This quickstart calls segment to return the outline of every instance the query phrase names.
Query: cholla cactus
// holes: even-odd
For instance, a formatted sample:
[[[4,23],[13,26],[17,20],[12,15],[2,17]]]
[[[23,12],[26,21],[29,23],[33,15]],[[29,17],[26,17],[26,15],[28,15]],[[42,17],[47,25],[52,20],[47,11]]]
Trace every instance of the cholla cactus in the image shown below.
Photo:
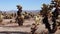
[[[44,16],[48,15],[50,11],[48,10],[50,10],[49,7],[50,9],[49,5],[43,4],[42,7],[43,5],[41,12],[42,15]]]
[[[40,15],[36,15],[35,17],[34,15],[35,25],[39,25],[40,21]]]
[[[21,26],[22,26],[24,21],[22,17],[21,19],[22,15],[21,12],[22,14],[22,6],[18,5],[17,4],[17,9],[18,9],[17,13],[17,17],[18,25]]]
[[[34,34],[35,34],[35,32],[37,29],[37,24],[36,26],[33,22],[31,29],[31,33]]]
[[[21,5],[17,5],[17,9],[22,9],[22,6]]]
[[[2,16],[0,12],[0,22],[2,22]]]

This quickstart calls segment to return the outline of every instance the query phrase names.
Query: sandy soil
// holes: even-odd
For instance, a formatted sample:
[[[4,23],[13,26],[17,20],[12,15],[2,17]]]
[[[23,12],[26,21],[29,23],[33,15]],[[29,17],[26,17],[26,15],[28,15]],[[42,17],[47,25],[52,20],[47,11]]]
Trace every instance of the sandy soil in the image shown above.
[[[27,20],[24,21],[23,26],[18,26],[18,24],[16,23],[10,23],[8,22],[12,19],[4,19],[3,22],[5,24],[1,25],[0,23],[0,32],[27,32],[31,32],[31,28],[30,30],[32,23],[34,23],[34,20],[33,19]],[[37,31],[35,32],[42,32],[46,29],[45,28],[44,24],[40,24],[38,27]],[[58,29],[55,34],[60,34],[60,30]],[[5,33],[3,33],[3,34],[4,34]],[[16,34],[17,33],[15,33],[15,34]],[[18,33],[18,34],[19,34],[20,33]]]

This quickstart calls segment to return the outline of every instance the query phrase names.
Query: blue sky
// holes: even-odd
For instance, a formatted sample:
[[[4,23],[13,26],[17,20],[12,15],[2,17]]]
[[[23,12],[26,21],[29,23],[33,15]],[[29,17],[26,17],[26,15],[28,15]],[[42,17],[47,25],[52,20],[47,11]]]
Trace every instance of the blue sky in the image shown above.
[[[21,5],[23,8],[23,10],[40,10],[43,3],[50,4],[51,0],[0,0],[0,10],[6,11],[7,10],[17,10],[16,5]]]

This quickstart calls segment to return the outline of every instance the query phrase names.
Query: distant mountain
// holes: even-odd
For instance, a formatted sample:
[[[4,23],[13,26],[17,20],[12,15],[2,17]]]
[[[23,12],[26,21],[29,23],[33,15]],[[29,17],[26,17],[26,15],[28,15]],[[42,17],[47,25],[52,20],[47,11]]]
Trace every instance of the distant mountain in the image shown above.
[[[40,10],[24,10],[21,12],[25,12],[25,11],[29,13],[31,13],[31,12],[35,14],[40,12]],[[12,13],[17,13],[17,10],[12,10],[8,11],[3,11],[1,12]]]

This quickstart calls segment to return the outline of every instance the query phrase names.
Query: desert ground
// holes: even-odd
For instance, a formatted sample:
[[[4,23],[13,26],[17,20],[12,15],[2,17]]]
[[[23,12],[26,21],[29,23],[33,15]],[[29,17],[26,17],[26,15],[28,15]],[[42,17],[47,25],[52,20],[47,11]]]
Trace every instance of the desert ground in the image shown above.
[[[13,19],[3,19],[2,25],[1,23],[0,26],[0,34],[31,34],[31,27],[34,22],[33,18],[32,18],[28,20],[26,20],[24,21],[23,26],[18,26],[18,24],[16,23],[10,23],[10,20],[15,20]],[[38,32],[43,32],[45,29],[45,25],[43,24],[41,24],[37,27],[39,28],[35,31],[37,32],[40,33]],[[60,34],[60,30],[58,28],[57,31],[56,30],[55,34]]]

